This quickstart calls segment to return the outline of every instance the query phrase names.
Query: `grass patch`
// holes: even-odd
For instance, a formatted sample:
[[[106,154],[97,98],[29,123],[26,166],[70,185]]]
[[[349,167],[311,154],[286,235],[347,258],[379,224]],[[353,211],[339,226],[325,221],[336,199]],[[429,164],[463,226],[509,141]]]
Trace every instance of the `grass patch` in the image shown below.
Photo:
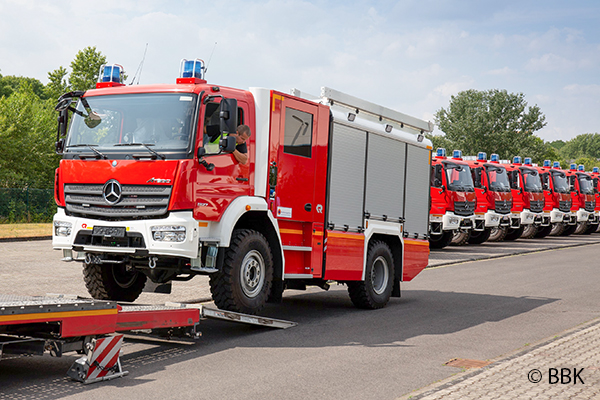
[[[24,238],[28,237],[51,236],[52,234],[52,223],[25,223],[21,224],[0,224],[0,238]]]

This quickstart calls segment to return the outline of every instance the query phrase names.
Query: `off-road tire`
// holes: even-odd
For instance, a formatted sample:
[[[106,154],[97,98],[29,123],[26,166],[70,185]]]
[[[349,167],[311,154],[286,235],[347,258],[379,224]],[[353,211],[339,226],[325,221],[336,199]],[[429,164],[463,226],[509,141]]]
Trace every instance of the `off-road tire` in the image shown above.
[[[469,245],[470,244],[477,245],[486,242],[489,238],[491,234],[491,228],[486,228],[485,230],[481,231],[471,231],[471,234],[468,240]]]
[[[553,223],[551,224],[552,228],[549,234],[551,236],[560,236],[565,229],[566,225],[566,224],[565,224],[561,222],[557,223]]]
[[[471,235],[471,231],[470,230],[468,231],[456,231],[453,235],[452,242],[451,240],[451,245],[460,246],[467,244],[469,239]]]
[[[552,225],[551,224],[547,226],[542,226],[538,227],[537,231],[535,235],[535,238],[543,238],[549,235],[552,229]]]
[[[210,275],[209,283],[213,299],[218,308],[231,311],[252,314],[259,312],[264,306],[270,294],[273,275],[273,258],[270,247],[265,237],[259,232],[248,229],[237,229],[233,232],[230,245],[225,254],[222,270]]]
[[[125,265],[121,264],[96,264],[92,263],[88,264],[84,264],[83,272],[85,285],[90,295],[95,299],[131,302],[135,301],[139,296],[144,288],[147,278],[143,273],[133,270],[127,271]]]
[[[489,242],[499,242],[503,240],[504,240],[508,230],[506,227],[494,227],[496,228],[491,228],[490,236],[488,239]]]
[[[453,231],[443,231],[443,234],[431,234],[429,240],[430,248],[435,249],[441,249],[448,246],[451,242],[453,237]]]
[[[579,222],[576,224],[576,228],[573,233],[573,234],[580,235],[584,234],[587,230],[588,226],[588,222],[586,221],[584,222]]]
[[[588,224],[586,231],[582,234],[589,235],[596,232],[598,228],[599,224]]]
[[[520,238],[522,234],[524,229],[524,225],[522,225],[518,228],[511,228],[507,229],[507,232],[504,238],[505,241],[512,241],[516,240]]]
[[[522,232],[521,238],[525,239],[529,239],[534,238],[537,233],[538,229],[538,227],[533,224],[527,224],[529,225],[524,225],[523,234]]]
[[[564,229],[561,233],[560,236],[568,236],[572,235],[575,231],[577,227],[577,224],[573,224],[575,225],[566,225]]]
[[[385,242],[375,240],[369,246],[367,256],[365,279],[364,281],[351,281],[347,282],[349,295],[352,302],[356,307],[366,309],[374,309],[383,308],[388,302],[392,293],[394,278],[394,265],[392,252],[389,247]]]

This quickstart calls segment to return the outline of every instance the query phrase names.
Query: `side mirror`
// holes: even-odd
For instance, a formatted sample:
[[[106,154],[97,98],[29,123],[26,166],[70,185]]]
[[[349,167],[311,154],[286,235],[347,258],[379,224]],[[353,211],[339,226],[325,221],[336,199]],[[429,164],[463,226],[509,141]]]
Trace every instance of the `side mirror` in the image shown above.
[[[55,107],[55,110],[59,112],[65,111],[71,104],[73,100],[73,99],[69,97],[59,100],[59,101]]]
[[[228,136],[225,138],[220,140],[220,148],[223,152],[228,153],[233,153],[236,147],[236,138],[233,136]]]
[[[442,182],[441,180],[436,178],[434,181],[434,186],[436,187],[440,187],[442,186]]]
[[[237,100],[224,98],[220,104],[220,128],[221,132],[226,134],[231,133],[236,133],[237,124]]]
[[[55,148],[56,154],[62,154],[64,150],[64,146],[65,140],[64,138],[61,138],[55,142]]]
[[[446,191],[446,187],[442,185],[440,188],[439,194],[441,194],[445,192]]]
[[[206,149],[203,147],[199,147],[197,151],[198,160],[199,164],[203,165],[209,172],[213,170],[214,168],[214,164],[210,163],[209,163],[205,160],[203,158],[206,153]]]

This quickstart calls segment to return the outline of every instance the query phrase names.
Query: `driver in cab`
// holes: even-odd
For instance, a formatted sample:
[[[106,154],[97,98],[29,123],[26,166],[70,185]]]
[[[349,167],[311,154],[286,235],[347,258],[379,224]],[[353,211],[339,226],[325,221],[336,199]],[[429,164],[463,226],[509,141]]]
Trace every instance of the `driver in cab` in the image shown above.
[[[246,142],[251,135],[250,127],[246,125],[239,125],[236,130],[236,134],[228,134],[236,138],[236,147],[232,154],[238,163],[244,165],[248,163],[248,151]]]

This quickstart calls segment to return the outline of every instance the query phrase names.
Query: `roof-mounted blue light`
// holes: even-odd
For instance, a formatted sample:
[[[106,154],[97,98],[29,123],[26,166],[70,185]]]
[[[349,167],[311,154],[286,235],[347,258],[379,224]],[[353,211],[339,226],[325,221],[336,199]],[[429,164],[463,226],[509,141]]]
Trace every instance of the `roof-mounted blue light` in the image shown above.
[[[575,163],[571,163],[570,166],[570,170],[577,170],[577,165]]]
[[[477,160],[480,161],[486,161],[487,159],[487,154],[484,152],[479,152],[477,156]]]
[[[598,173],[600,172],[600,168],[598,167],[593,167],[592,172],[594,173]]]
[[[513,163],[516,164],[521,164],[522,162],[522,158],[519,156],[515,156],[513,159]]]
[[[550,167],[551,165],[551,160],[544,160],[543,165],[543,167]]]
[[[499,162],[499,155],[497,154],[491,154],[490,159],[491,162]]]
[[[552,168],[555,168],[560,169],[560,162],[556,161],[554,162],[553,163]]]
[[[205,69],[204,61],[200,59],[196,59],[192,60],[182,59],[180,67],[180,78],[194,78],[203,79],[203,73]]]
[[[445,157],[446,155],[446,149],[444,148],[438,148],[436,152],[436,155],[439,157]]]
[[[528,157],[524,158],[524,165],[532,165],[532,158]]]
[[[454,150],[453,153],[453,158],[459,159],[462,158],[462,151],[460,150]]]
[[[118,64],[106,64],[101,66],[98,78],[98,82],[106,82],[121,83],[123,82],[124,70],[122,66]]]
[[[585,170],[585,166],[582,164],[581,163],[578,167],[578,171],[584,172]]]

